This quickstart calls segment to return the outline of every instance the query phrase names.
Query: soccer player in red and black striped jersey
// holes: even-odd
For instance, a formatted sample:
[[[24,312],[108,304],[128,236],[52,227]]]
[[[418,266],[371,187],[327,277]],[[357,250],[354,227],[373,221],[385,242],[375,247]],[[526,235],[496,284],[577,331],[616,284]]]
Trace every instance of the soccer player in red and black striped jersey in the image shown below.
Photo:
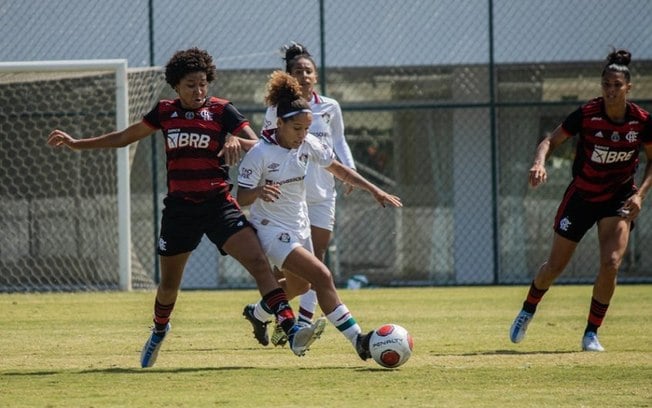
[[[315,326],[298,326],[286,294],[275,278],[255,232],[230,193],[227,165],[237,164],[241,149],[255,144],[257,137],[244,116],[227,100],[208,96],[209,84],[215,79],[216,69],[211,56],[204,50],[193,48],[175,53],[165,67],[166,80],[179,96],[173,100],[161,100],[141,121],[122,130],[90,138],[76,139],[61,130],[55,130],[48,136],[48,145],[78,149],[115,148],[127,146],[161,130],[165,139],[168,193],[165,199],[158,247],[161,269],[161,277],[154,305],[154,327],[141,353],[141,367],[151,367],[155,362],[162,343],[170,327],[170,316],[176,302],[184,269],[191,253],[198,245],[204,233],[223,255],[229,254],[239,261],[252,275],[269,309],[288,335],[292,351],[302,356],[307,343],[314,341]],[[236,137],[242,133],[246,138]]]
[[[572,179],[559,206],[554,222],[554,236],[549,257],[540,268],[531,285],[522,309],[510,327],[510,340],[516,344],[521,341],[542,297],[568,264],[580,240],[593,225],[597,224],[599,247],[599,271],[594,283],[587,324],[582,339],[581,348],[585,351],[605,351],[597,338],[597,331],[603,321],[616,286],[618,270],[626,250],[633,222],[641,210],[642,203],[652,184],[652,120],[649,113],[626,98],[631,88],[629,65],[632,55],[626,50],[613,50],[609,55],[601,76],[602,97],[591,100],[573,112],[549,135],[538,145],[533,164],[529,171],[529,183],[533,188],[546,181],[545,161],[557,146],[574,136],[578,138],[572,172]],[[640,187],[636,187],[634,179],[641,149],[646,154],[646,168]]]

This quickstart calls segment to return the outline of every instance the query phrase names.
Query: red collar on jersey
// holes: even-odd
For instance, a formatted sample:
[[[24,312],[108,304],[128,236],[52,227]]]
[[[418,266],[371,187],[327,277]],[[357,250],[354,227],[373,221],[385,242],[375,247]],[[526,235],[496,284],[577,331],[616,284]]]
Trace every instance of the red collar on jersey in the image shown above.
[[[277,128],[272,128],[274,129],[266,129],[261,132],[261,135],[262,139],[268,143],[272,144],[279,145],[279,144],[277,140]]]

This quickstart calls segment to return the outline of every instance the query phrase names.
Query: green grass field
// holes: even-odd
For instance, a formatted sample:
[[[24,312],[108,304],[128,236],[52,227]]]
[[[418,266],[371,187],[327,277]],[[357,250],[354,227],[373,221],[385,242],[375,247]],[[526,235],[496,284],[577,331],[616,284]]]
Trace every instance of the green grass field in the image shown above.
[[[160,353],[155,368],[139,369],[139,353],[149,331],[154,297],[153,292],[57,294],[0,294],[0,407],[209,407],[213,406],[252,407],[652,407],[652,285],[619,286],[599,336],[606,353],[585,353],[578,351],[591,297],[591,286],[554,286],[545,297],[523,343],[511,345],[507,331],[526,294],[527,287],[484,287],[342,290],[341,295],[365,331],[391,321],[405,326],[415,338],[415,352],[402,368],[387,371],[373,362],[359,360],[351,345],[330,325],[304,358],[295,357],[287,348],[260,347],[252,337],[249,324],[240,316],[244,304],[258,299],[255,291],[195,291],[181,293],[172,320],[173,328]]]

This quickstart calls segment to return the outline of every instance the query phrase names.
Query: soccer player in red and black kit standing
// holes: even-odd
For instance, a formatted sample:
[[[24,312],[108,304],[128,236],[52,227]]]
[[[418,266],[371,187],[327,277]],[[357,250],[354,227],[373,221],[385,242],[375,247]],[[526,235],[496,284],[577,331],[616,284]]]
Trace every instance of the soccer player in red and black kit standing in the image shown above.
[[[554,235],[549,256],[533,280],[522,309],[510,328],[510,340],[516,344],[521,341],[542,297],[567,265],[584,234],[596,223],[599,243],[599,271],[594,283],[588,319],[581,343],[582,351],[605,351],[597,338],[597,331],[603,321],[616,286],[617,274],[626,249],[633,222],[641,210],[641,205],[652,184],[652,123],[649,113],[626,98],[631,88],[629,65],[632,55],[626,50],[613,50],[609,55],[601,76],[602,97],[593,99],[573,112],[549,135],[538,145],[532,166],[529,171],[529,183],[533,188],[546,181],[545,160],[556,147],[576,134],[578,138],[572,173],[573,177],[563,197],[554,221]],[[634,178],[642,147],[646,156],[646,168],[640,188],[635,187]]]
[[[216,68],[210,55],[204,50],[192,48],[175,53],[165,67],[165,79],[178,95],[177,99],[160,101],[141,121],[121,130],[90,138],[76,139],[61,130],[55,130],[50,133],[47,143],[52,146],[64,146],[73,149],[117,148],[127,146],[161,130],[165,139],[168,193],[164,203],[158,249],[161,267],[161,279],[156,295],[154,309],[154,327],[141,352],[141,367],[151,367],[155,362],[162,343],[170,327],[170,316],[176,302],[185,265],[191,253],[198,245],[204,233],[212,241],[223,255],[229,254],[239,261],[254,278],[261,294],[288,336],[292,352],[302,356],[315,337],[315,326],[298,326],[286,295],[275,278],[255,232],[230,193],[227,165],[237,164],[242,147],[255,145],[257,137],[244,116],[227,100],[208,96],[209,84],[216,78]],[[247,138],[239,138],[237,134],[244,134]]]

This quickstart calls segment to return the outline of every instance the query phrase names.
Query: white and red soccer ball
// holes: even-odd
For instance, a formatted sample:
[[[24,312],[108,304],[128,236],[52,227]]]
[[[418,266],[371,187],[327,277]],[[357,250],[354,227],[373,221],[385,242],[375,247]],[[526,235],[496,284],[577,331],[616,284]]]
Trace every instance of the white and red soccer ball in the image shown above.
[[[385,324],[374,330],[371,335],[369,345],[370,352],[373,359],[380,365],[386,368],[396,368],[404,364],[411,356],[413,349],[413,338],[405,328],[396,324]]]

